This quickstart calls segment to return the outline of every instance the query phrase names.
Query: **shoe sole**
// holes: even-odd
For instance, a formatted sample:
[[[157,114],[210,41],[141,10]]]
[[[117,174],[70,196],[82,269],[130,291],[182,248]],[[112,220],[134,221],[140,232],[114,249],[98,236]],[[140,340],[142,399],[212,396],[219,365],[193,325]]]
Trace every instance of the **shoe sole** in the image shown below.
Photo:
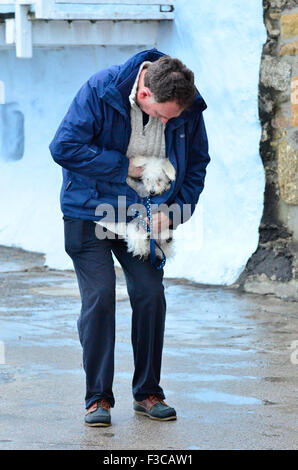
[[[92,427],[107,427],[111,426],[111,423],[89,423],[85,422],[84,424],[87,426]]]
[[[164,418],[160,418],[152,416],[146,412],[138,411],[135,410],[135,413],[141,415],[148,417],[153,420],[164,421],[176,420],[177,418],[177,416],[172,416]]]

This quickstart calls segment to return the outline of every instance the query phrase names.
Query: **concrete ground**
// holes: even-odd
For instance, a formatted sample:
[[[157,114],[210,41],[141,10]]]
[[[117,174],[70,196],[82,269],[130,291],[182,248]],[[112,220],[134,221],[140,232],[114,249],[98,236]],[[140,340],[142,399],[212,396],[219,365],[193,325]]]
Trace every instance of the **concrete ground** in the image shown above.
[[[164,282],[168,308],[161,384],[166,394],[166,401],[177,409],[178,420],[174,422],[154,422],[143,416],[134,415],[132,408],[131,382],[133,370],[132,351],[130,340],[130,323],[131,311],[122,272],[117,269],[117,312],[116,353],[114,389],[116,404],[112,411],[112,426],[108,428],[90,428],[83,425],[85,387],[80,344],[77,335],[76,322],[80,309],[80,300],[74,273],[70,271],[54,271],[43,268],[43,256],[0,246],[0,339],[5,345],[5,363],[0,364],[0,449],[143,449],[147,450],[196,449],[297,449],[297,436],[298,306],[298,302],[287,302],[274,297],[240,293],[235,290],[211,286],[200,286],[167,278]]]

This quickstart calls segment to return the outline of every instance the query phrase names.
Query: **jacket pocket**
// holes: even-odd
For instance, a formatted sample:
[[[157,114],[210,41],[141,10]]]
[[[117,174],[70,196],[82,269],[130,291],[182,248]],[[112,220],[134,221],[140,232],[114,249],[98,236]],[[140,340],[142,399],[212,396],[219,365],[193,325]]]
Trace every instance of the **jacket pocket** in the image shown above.
[[[93,199],[98,199],[98,194],[95,183],[92,186],[87,180],[81,180],[73,178],[68,181],[61,194],[61,202],[65,205],[71,207],[75,207],[79,208],[84,207],[89,205],[89,201]]]

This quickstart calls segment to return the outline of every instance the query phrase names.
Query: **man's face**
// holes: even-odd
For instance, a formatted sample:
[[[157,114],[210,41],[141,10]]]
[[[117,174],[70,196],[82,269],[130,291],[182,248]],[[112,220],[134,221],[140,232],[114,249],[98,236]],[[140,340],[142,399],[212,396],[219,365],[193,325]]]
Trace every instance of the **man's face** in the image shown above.
[[[181,114],[183,110],[176,101],[171,101],[163,103],[159,103],[154,100],[152,94],[144,91],[144,89],[138,93],[137,98],[137,102],[142,111],[153,117],[159,118],[165,125],[169,119],[177,117]],[[149,88],[144,88],[147,90]]]

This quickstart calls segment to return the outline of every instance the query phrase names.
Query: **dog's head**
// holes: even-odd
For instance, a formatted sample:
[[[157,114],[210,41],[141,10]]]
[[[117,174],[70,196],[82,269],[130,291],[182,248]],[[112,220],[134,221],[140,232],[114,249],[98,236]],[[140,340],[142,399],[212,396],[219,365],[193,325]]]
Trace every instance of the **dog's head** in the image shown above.
[[[175,179],[175,170],[171,162],[167,159],[157,159],[154,161],[150,161],[144,170],[143,177],[143,183],[146,191],[152,196],[160,194],[170,189],[172,181],[176,180]]]

